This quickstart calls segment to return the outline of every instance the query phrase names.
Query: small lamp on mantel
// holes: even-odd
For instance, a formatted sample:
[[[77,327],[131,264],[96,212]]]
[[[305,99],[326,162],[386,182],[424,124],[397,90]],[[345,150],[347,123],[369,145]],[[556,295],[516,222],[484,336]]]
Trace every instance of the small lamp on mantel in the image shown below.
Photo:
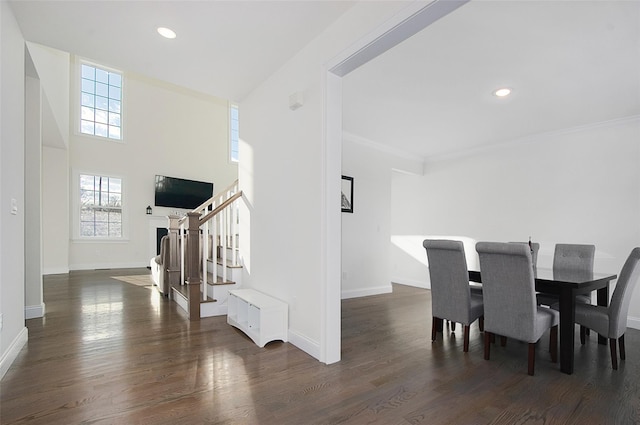
[[[151,215],[152,213],[152,207],[149,205],[146,209],[146,213],[147,215]]]

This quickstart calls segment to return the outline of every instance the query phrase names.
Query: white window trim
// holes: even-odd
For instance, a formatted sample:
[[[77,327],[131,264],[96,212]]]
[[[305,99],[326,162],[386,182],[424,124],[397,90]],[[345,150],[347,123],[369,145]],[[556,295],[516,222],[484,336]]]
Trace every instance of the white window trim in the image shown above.
[[[75,62],[73,69],[75,74],[73,77],[74,81],[74,116],[73,120],[74,124],[74,129],[73,131],[75,136],[82,137],[91,140],[116,143],[125,143],[126,136],[125,125],[125,115],[122,111],[126,112],[125,101],[125,75],[124,71],[114,68],[106,66],[78,56],[74,56]],[[106,70],[106,71],[119,73],[122,77],[121,84],[121,114],[120,118],[121,122],[120,128],[121,132],[121,139],[114,139],[107,137],[92,135],[80,132],[81,124],[81,118],[80,120],[82,96],[81,85],[81,65],[84,64]]]
[[[128,180],[126,176],[119,175],[101,171],[91,171],[74,169],[71,175],[71,214],[72,242],[77,243],[123,243],[129,241],[128,226],[128,208],[126,196]],[[122,237],[95,237],[81,236],[80,229],[80,175],[88,175],[103,176],[121,179],[122,219]]]

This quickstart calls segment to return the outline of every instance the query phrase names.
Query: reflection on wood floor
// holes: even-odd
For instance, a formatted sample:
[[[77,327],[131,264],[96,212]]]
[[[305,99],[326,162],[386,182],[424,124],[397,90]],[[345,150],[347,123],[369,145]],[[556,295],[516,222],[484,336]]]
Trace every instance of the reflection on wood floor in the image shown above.
[[[327,367],[289,343],[274,342],[261,349],[235,328],[227,325],[225,316],[191,322],[152,287],[139,284],[148,272],[145,268],[124,270],[79,272],[44,277],[46,318],[27,320],[30,339],[0,384],[0,424],[17,424],[385,424],[627,424],[640,423],[640,331],[630,329],[627,334],[627,358],[616,372],[611,369],[608,347],[597,345],[595,334],[583,348],[577,340],[575,375],[565,375],[549,359],[546,335],[537,346],[536,376],[527,376],[527,345],[513,340],[492,350],[491,361],[483,360],[482,337],[476,325],[472,326],[470,352],[463,354],[461,329],[430,342],[430,299],[428,290],[394,285],[394,293],[342,301],[342,361]]]

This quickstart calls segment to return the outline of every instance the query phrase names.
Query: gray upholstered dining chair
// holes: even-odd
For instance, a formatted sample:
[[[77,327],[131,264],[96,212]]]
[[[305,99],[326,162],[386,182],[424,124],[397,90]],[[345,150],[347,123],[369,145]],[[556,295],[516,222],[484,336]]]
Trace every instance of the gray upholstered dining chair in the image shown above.
[[[436,340],[436,332],[442,328],[442,319],[460,323],[464,326],[464,339],[463,348],[464,352],[468,352],[469,346],[469,334],[470,324],[479,319],[480,328],[482,332],[483,301],[481,295],[471,293],[464,247],[462,241],[446,240],[426,240],[422,241],[427,254],[431,286],[432,310],[432,341]]]
[[[640,278],[640,246],[632,250],[621,271],[614,291],[609,306],[599,306],[588,304],[576,304],[575,313],[575,322],[582,325],[580,335],[581,343],[585,345],[585,336],[584,327],[592,329],[602,336],[609,338],[612,366],[615,371],[618,367],[616,342],[620,343],[620,359],[625,360],[626,356],[624,342],[624,336],[627,326],[627,318],[630,301],[635,286]]]
[[[485,359],[489,360],[492,333],[528,343],[528,373],[533,376],[535,367],[535,347],[537,342],[546,331],[550,328],[550,344],[552,361],[557,363],[557,333],[560,313],[549,308],[538,306],[536,302],[534,276],[531,253],[528,246],[521,244],[490,242],[480,242],[475,246],[479,255],[485,311],[484,336]]]
[[[553,266],[554,277],[561,278],[563,273],[572,276],[579,276],[583,275],[587,278],[591,278],[594,267],[595,245],[579,244],[556,244],[554,249]],[[553,294],[539,293],[537,299],[539,304],[550,306],[557,310],[558,296]],[[590,295],[576,295],[576,303],[590,303],[591,299]]]
[[[536,242],[532,242],[531,244],[532,264],[535,269],[537,266],[537,261],[538,253],[540,248],[540,244]],[[528,245],[530,243],[528,242],[509,242],[511,243],[515,243],[524,244]]]

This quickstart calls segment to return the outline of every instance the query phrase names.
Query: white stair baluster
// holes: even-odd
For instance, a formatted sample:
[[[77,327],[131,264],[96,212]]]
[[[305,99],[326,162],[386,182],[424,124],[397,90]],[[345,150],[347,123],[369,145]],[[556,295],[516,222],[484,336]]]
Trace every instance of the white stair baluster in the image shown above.
[[[180,225],[180,259],[181,261],[180,266],[181,276],[180,285],[184,285],[185,283],[185,240],[184,233],[185,229],[184,224],[184,223]]]
[[[237,226],[238,214],[237,205],[237,201],[235,201],[230,205],[231,213],[231,231],[232,245],[231,243],[232,249],[232,265],[237,267],[238,259],[237,257],[238,253]]]
[[[228,282],[227,275],[227,246],[228,248],[227,239],[227,235],[226,216],[227,208],[221,211],[220,216],[221,239],[223,244],[222,251],[222,278],[223,282]]]
[[[208,250],[209,246],[208,229],[208,222],[203,225],[202,230],[203,237],[202,250],[202,275],[203,273],[201,288],[202,295],[202,299],[206,301],[207,297],[207,290],[206,292],[208,275],[207,270]]]

